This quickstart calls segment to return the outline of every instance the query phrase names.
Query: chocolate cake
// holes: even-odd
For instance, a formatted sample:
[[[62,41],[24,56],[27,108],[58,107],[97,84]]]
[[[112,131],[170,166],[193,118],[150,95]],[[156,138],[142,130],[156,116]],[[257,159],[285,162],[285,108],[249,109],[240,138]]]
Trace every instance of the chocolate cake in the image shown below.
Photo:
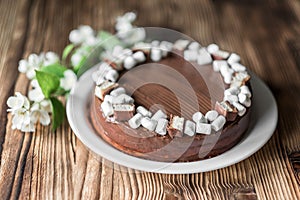
[[[184,40],[179,40],[174,43],[164,41],[148,43],[137,44],[130,49],[124,49],[120,47],[115,47],[113,52],[118,50],[119,57],[113,55],[99,63],[98,70],[94,72],[93,79],[96,83],[95,92],[90,111],[92,125],[100,137],[115,148],[130,155],[145,159],[166,162],[189,162],[209,158],[223,153],[238,143],[247,129],[249,124],[251,104],[251,93],[250,78],[244,66],[239,63],[240,58],[237,54],[224,51],[214,44],[204,47],[197,43]]]

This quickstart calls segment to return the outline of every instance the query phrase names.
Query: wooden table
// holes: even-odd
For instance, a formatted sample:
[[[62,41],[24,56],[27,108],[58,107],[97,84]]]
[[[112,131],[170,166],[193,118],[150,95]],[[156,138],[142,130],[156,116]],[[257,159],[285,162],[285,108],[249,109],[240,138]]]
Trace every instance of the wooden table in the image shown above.
[[[161,1],[107,1],[101,0],[77,1],[1,0],[0,5],[0,74],[1,80],[0,95],[0,199],[80,199],[232,199],[300,199],[299,185],[300,181],[300,74],[300,2],[296,0],[276,1],[245,0],[241,1],[230,0],[176,1],[167,0]],[[140,14],[136,23],[141,26],[157,26],[175,29],[188,35],[206,45],[213,42],[230,51],[239,53],[243,59],[244,64],[257,74],[273,91],[279,107],[279,119],[277,128],[273,136],[265,146],[251,157],[235,165],[210,172],[186,175],[169,175],[141,172],[123,167],[100,158],[90,153],[76,137],[66,122],[53,134],[48,127],[38,126],[35,133],[22,133],[11,129],[11,116],[6,113],[6,99],[17,91],[27,94],[29,82],[25,76],[18,73],[18,61],[33,52],[54,51],[61,54],[64,47],[68,42],[68,33],[82,24],[90,25],[97,30],[104,29],[112,32],[115,18],[127,11],[136,11]]]

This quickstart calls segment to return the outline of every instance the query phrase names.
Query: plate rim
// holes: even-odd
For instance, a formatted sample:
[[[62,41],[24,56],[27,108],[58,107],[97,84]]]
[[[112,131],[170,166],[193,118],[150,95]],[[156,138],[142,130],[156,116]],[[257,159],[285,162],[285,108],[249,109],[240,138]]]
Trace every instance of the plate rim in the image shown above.
[[[259,115],[264,114],[258,118],[253,126],[249,128],[247,132],[240,142],[229,150],[215,157],[203,160],[190,162],[170,163],[148,160],[132,156],[124,153],[111,146],[103,140],[101,138],[89,124],[85,123],[76,123],[78,116],[81,122],[86,122],[86,113],[82,113],[86,107],[89,95],[92,91],[94,83],[90,77],[93,71],[95,71],[95,67],[92,67],[81,76],[71,91],[68,99],[66,105],[67,118],[71,128],[80,141],[90,150],[96,154],[106,159],[123,166],[143,171],[168,174],[189,174],[210,171],[223,168],[239,162],[251,156],[265,145],[269,140],[273,134],[276,128],[278,119],[278,110],[275,98],[270,90],[264,82],[257,77],[254,73],[250,72],[251,76],[251,84],[254,96],[252,105],[258,106],[260,109],[256,107],[256,110],[252,109],[251,118],[252,120],[254,113]],[[265,133],[260,135],[259,140],[254,141],[254,143],[250,143],[258,133],[253,132],[258,131]],[[241,150],[240,148],[248,144],[253,146],[246,152]],[[76,105],[81,112],[72,112],[72,107],[74,103],[77,103]],[[263,128],[261,125],[263,119],[268,120],[268,122],[264,123],[268,127]],[[269,107],[260,105],[258,101],[268,103]],[[259,99],[254,97],[259,93],[261,94],[263,91],[263,95]],[[80,90],[83,86],[86,90]],[[236,150],[240,153],[235,154]],[[77,105],[79,100],[81,104]],[[115,157],[116,155],[120,157]]]

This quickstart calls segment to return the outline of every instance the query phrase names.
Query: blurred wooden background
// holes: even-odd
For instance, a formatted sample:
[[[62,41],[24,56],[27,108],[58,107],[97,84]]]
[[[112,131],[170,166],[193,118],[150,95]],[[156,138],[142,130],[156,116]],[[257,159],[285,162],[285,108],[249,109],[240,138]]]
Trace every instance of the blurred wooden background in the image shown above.
[[[177,1],[165,0],[126,1],[90,0],[61,1],[57,0],[0,0],[0,7],[0,95],[0,199],[149,199],[300,199],[299,181],[300,175],[300,72],[300,2],[296,0],[246,0],[242,1],[234,0],[198,0]],[[279,120],[277,129],[269,142],[259,151],[248,159],[229,167],[205,173],[186,175],[168,175],[140,172],[113,164],[90,153],[72,132],[67,122],[53,134],[48,127],[38,126],[36,133],[23,133],[11,130],[11,116],[6,113],[6,99],[17,91],[27,94],[29,83],[25,76],[18,73],[18,61],[33,52],[50,51],[61,53],[68,40],[68,33],[82,24],[91,25],[95,30],[104,29],[112,32],[115,18],[128,11],[136,11],[139,15],[136,23],[141,26],[157,26],[175,29],[188,35],[205,45],[215,42],[223,48],[241,55],[243,63],[267,83],[275,95],[279,109]]]

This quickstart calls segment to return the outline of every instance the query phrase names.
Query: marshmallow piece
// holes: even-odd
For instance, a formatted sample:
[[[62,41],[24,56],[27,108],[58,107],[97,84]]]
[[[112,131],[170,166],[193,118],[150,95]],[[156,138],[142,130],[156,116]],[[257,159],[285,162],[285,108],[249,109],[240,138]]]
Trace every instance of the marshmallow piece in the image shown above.
[[[214,60],[212,66],[213,64],[213,70],[216,72],[220,71],[220,69],[224,64],[227,68],[228,67],[228,63],[224,60]]]
[[[239,93],[238,95],[238,99],[240,103],[244,104],[245,101],[247,101],[247,96],[245,94]]]
[[[112,104],[114,100],[114,97],[110,95],[105,95],[104,100],[102,100],[108,102]]]
[[[125,50],[124,48],[123,52],[122,50],[123,56],[127,57],[125,56],[131,56],[133,53],[131,49],[126,48]]]
[[[115,89],[110,92],[110,95],[114,97],[116,97],[122,94],[125,94],[126,92],[124,88],[123,87],[119,87]]]
[[[141,120],[141,124],[142,126],[150,131],[154,131],[156,127],[157,123],[157,121],[153,120],[151,120],[151,119],[147,117],[143,117]]]
[[[251,105],[251,99],[249,98],[247,98],[242,104],[247,107],[250,107]]]
[[[196,127],[196,124],[193,122],[189,120],[188,119],[185,123],[184,132],[185,134],[190,136],[194,136]]]
[[[112,69],[113,70],[110,70],[106,73],[105,78],[110,81],[112,82],[116,82],[119,76],[118,72],[116,70]]]
[[[152,61],[157,62],[161,60],[162,56],[162,51],[160,49],[156,48],[152,48],[151,50],[150,57]]]
[[[228,72],[224,73],[223,74],[223,79],[226,84],[230,84],[232,79],[232,74]]]
[[[188,61],[196,61],[198,56],[198,55],[197,51],[193,50],[185,50],[184,53],[184,59]]]
[[[241,72],[246,70],[246,67],[243,65],[239,63],[232,63],[231,66],[232,69],[237,72]]]
[[[136,129],[141,125],[141,121],[143,117],[140,113],[136,113],[128,122],[130,127],[134,129]]]
[[[214,121],[218,116],[219,115],[217,111],[213,110],[208,111],[205,115],[205,118],[209,121]]]
[[[167,116],[163,111],[159,110],[151,117],[152,120],[156,120],[157,121],[161,118],[162,118],[166,119],[167,117]]]
[[[142,116],[147,117],[151,117],[152,115],[152,113],[144,107],[142,106],[138,106],[136,110],[138,113],[142,114]]]
[[[244,106],[237,102],[233,102],[232,105],[238,110],[238,114],[239,116],[243,116],[246,112],[246,108]]]
[[[221,115],[223,115],[226,119],[228,121],[234,121],[236,119],[238,112],[235,107],[231,105],[228,101],[224,101],[220,102],[216,102],[215,106],[215,110]]]
[[[205,48],[201,48],[199,51],[198,57],[197,58],[197,62],[199,65],[203,65],[210,64],[212,62],[212,58],[210,54],[207,52]]]
[[[189,50],[195,51],[199,50],[199,49],[201,46],[199,43],[194,41],[195,42],[191,42],[188,47]]]
[[[101,108],[103,113],[105,117],[108,117],[114,114],[114,113],[113,109],[112,104],[108,103],[110,102],[105,101],[101,103]]]
[[[217,51],[212,53],[212,58],[213,56],[214,60],[226,60],[229,56],[230,55],[229,52],[221,50],[219,50]]]
[[[244,85],[240,87],[240,93],[245,94],[249,99],[252,95],[248,87],[249,86]]]
[[[166,41],[162,41],[160,44],[160,48],[162,51],[162,56],[165,57],[166,57],[169,52],[172,51],[173,44],[170,42]]]
[[[219,50],[219,46],[213,43],[207,46],[207,51],[212,54],[213,53],[218,51]]]
[[[151,42],[151,46],[154,47],[158,47],[160,45],[160,41],[156,40],[154,40]]]
[[[108,81],[103,82],[102,84],[95,87],[95,96],[96,96],[102,100],[104,100],[105,95],[107,95],[110,91],[118,86],[118,85],[119,84]]]
[[[103,77],[99,77],[96,82],[96,85],[100,85],[105,82],[105,79]]]
[[[135,110],[135,106],[132,104],[115,104],[111,105],[113,106],[114,113],[114,117],[116,121],[127,121],[132,118]]]
[[[229,94],[230,95],[225,95],[223,99],[225,101],[229,101],[230,103],[234,102],[238,102],[239,100],[237,95],[233,95]]]
[[[197,112],[193,114],[192,118],[195,123],[201,122],[202,123],[207,123],[207,120],[201,112]]]
[[[238,95],[239,93],[239,88],[237,87],[230,87],[224,91],[224,96],[231,95]]]
[[[142,51],[138,51],[136,52],[131,56],[139,63],[141,63],[146,61],[146,57],[144,53]]]
[[[234,53],[232,53],[229,57],[227,61],[230,65],[231,64],[236,63],[240,61],[240,56],[238,54]]]
[[[127,56],[124,60],[123,67],[124,65],[124,68],[128,70],[134,67],[137,63],[135,59],[131,56]]]
[[[196,133],[210,135],[212,131],[212,129],[211,124],[203,123],[198,122],[197,124],[196,122]]]
[[[160,118],[157,123],[157,125],[155,131],[157,133],[160,135],[164,136],[165,135],[166,135],[167,130],[168,120],[163,118]]]
[[[186,50],[186,48],[190,42],[191,41],[187,40],[180,39],[178,40],[174,43],[173,48],[178,50],[183,51],[185,48]]]
[[[224,116],[223,115],[219,115],[211,124],[213,130],[218,131],[222,129],[226,122],[226,120]]]
[[[183,135],[184,118],[177,116],[172,116],[171,114],[170,119],[170,123],[168,129],[168,134],[169,134],[171,138],[176,137],[182,137]]]
[[[138,50],[142,50],[146,55],[149,54],[151,48],[151,44],[149,43],[141,42],[139,42],[135,44],[134,45],[133,49]]]
[[[130,104],[134,103],[134,99],[130,96],[126,94],[120,94],[120,95],[114,98],[113,100],[113,104]]]

